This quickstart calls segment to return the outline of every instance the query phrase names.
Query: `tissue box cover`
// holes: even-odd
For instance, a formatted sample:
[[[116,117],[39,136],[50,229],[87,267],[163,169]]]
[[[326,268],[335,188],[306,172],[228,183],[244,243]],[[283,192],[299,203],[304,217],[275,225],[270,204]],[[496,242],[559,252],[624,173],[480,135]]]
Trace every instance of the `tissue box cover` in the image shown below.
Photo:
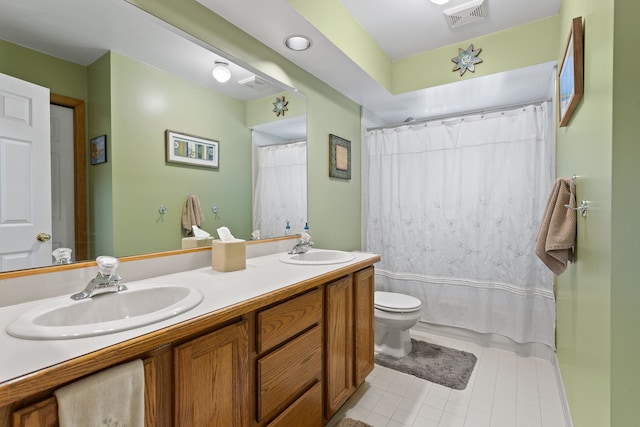
[[[211,244],[213,237],[200,238],[192,237],[186,237],[182,239],[181,245],[182,249],[187,249],[201,247],[207,247],[211,246]]]
[[[238,240],[225,242],[221,240],[213,240],[211,244],[212,246],[212,269],[222,272],[228,272],[246,269],[246,250],[245,252],[246,243],[244,240],[236,239]]]

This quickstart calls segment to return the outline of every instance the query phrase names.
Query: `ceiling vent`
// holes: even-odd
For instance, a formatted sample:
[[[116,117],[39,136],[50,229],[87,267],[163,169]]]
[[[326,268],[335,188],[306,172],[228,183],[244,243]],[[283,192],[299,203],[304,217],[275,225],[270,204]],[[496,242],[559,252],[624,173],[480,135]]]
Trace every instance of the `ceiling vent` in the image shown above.
[[[254,75],[247,78],[238,81],[239,84],[254,90],[259,91],[269,87],[270,86],[269,82],[257,76]]]
[[[472,0],[472,1],[462,4],[456,7],[445,10],[443,12],[448,23],[452,29],[474,22],[484,19],[487,14],[487,10],[485,0]]]

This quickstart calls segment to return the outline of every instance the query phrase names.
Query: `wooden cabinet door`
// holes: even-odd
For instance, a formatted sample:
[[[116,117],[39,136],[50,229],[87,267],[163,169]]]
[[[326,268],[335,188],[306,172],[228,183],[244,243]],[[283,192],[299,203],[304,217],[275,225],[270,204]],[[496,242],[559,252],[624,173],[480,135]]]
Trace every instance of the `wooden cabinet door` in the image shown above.
[[[354,330],[355,337],[354,364],[355,386],[358,387],[363,383],[367,375],[373,370],[375,361],[374,356],[374,273],[373,266],[357,272],[354,274]]]
[[[55,397],[50,398],[16,411],[13,414],[13,427],[58,427],[58,409]]]
[[[325,400],[325,416],[328,420],[351,395],[355,390],[353,371],[353,305],[352,280],[350,275],[327,285],[325,292]]]
[[[246,320],[225,327],[174,348],[175,426],[199,426],[244,427],[249,425],[248,337],[248,329]]]

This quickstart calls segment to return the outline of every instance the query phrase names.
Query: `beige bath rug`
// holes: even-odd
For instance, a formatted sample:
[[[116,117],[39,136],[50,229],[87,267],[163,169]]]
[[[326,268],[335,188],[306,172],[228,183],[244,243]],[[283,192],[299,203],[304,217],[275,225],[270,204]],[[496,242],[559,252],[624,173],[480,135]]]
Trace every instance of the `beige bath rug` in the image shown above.
[[[348,418],[344,418],[335,426],[338,427],[373,427],[368,424],[361,421]]]

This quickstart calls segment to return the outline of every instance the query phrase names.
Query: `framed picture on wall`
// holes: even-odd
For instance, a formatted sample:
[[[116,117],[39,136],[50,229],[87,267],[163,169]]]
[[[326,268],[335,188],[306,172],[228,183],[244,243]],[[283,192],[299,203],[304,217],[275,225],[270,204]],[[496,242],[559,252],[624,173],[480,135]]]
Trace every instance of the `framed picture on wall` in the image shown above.
[[[165,133],[166,151],[166,161],[168,162],[198,166],[213,168],[219,168],[219,141],[173,131],[167,129]]]
[[[563,127],[567,125],[584,92],[583,71],[584,62],[583,29],[583,21],[582,17],[577,17],[572,20],[572,22],[561,65],[559,69],[558,85],[559,107],[559,126]]]
[[[351,179],[351,142],[336,135],[330,134],[329,137],[329,143],[330,151],[329,155],[330,159],[330,163],[329,176],[338,178],[347,179]]]
[[[107,146],[106,144],[107,138],[106,134],[90,139],[90,165],[96,165],[106,163],[107,159]]]

